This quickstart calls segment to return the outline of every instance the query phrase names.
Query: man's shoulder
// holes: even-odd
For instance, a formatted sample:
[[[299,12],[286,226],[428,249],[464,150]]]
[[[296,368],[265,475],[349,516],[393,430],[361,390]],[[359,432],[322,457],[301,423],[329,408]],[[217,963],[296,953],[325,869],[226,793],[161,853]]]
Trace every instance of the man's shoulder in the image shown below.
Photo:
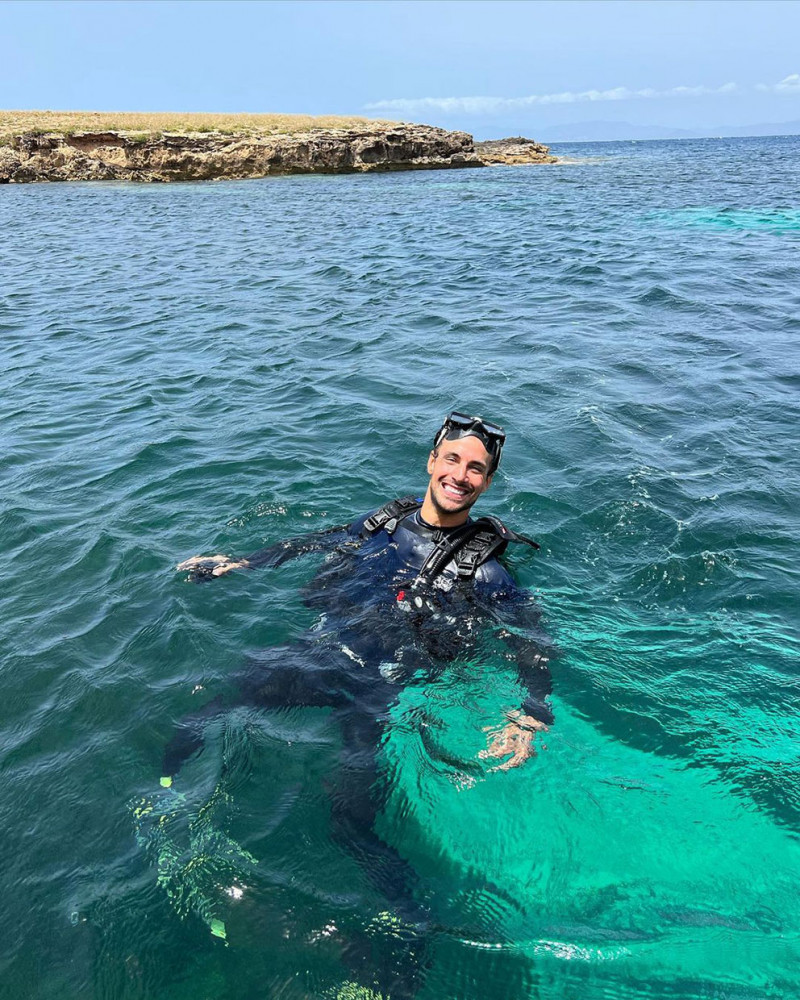
[[[492,557],[478,567],[475,574],[476,584],[490,588],[494,592],[506,594],[510,596],[519,592],[520,588],[506,567],[502,565],[497,558]]]
[[[361,535],[365,537],[375,534],[384,528],[391,534],[397,526],[418,510],[422,504],[424,498],[411,494],[390,501],[358,518],[349,525],[348,529],[352,534]]]
[[[364,530],[365,524],[368,519],[376,514],[380,508],[376,508],[376,509],[363,514],[347,525],[347,530],[349,534],[356,536],[360,536]]]

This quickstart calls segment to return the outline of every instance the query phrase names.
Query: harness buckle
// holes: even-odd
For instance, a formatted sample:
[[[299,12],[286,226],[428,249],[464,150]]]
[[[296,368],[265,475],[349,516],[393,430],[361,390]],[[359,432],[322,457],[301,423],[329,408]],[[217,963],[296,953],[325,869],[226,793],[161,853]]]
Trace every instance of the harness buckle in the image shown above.
[[[390,534],[394,532],[400,522],[411,513],[419,508],[423,502],[422,498],[410,495],[389,502],[365,520],[362,529],[362,537],[369,537],[384,529]]]
[[[378,529],[379,525],[377,514],[373,514],[365,520],[363,528],[366,532],[372,533]]]

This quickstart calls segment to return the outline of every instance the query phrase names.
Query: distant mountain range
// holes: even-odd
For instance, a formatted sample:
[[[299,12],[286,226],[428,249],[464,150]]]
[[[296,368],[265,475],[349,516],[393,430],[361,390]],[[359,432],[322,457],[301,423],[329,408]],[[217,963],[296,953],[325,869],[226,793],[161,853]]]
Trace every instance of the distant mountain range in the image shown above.
[[[553,126],[545,126],[535,130],[535,139],[544,143],[662,139],[676,139],[759,136],[800,134],[800,119],[791,122],[767,123],[744,126],[720,126],[715,128],[683,129],[608,121],[591,121]]]

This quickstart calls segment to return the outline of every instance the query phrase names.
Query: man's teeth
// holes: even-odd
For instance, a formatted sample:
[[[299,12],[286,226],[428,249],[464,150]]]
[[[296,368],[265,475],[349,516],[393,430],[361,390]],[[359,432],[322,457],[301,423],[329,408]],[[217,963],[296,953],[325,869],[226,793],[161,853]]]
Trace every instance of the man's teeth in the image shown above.
[[[465,496],[467,492],[466,490],[449,484],[444,483],[443,486],[443,490],[448,494],[456,498],[461,498]]]

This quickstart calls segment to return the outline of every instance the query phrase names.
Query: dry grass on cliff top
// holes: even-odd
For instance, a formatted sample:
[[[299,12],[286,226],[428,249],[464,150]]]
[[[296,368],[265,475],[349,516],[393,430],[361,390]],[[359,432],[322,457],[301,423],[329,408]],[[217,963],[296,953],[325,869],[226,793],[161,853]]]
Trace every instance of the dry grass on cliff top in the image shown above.
[[[289,134],[319,129],[350,129],[387,126],[394,123],[357,117],[270,114],[254,114],[95,112],[0,111],[0,142],[26,132],[49,133],[102,132],[129,132],[144,136],[168,132],[181,134],[203,132],[258,135]]]

